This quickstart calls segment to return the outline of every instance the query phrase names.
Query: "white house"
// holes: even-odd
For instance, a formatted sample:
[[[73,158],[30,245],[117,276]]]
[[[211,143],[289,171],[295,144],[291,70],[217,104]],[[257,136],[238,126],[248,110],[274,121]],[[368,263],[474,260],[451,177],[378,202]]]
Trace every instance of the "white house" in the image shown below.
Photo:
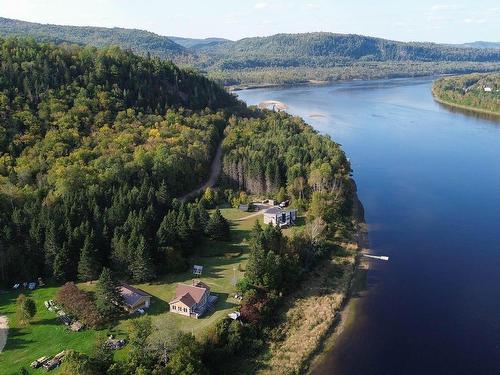
[[[171,312],[186,316],[198,318],[210,307],[214,304],[218,297],[210,295],[210,288],[202,282],[197,282],[190,285],[178,283],[176,287],[176,294],[174,299],[169,302],[170,310]]]
[[[277,225],[281,227],[285,226],[289,226],[294,224],[297,218],[297,209],[286,209],[275,206],[277,207],[272,207],[264,211],[264,223],[267,224]]]

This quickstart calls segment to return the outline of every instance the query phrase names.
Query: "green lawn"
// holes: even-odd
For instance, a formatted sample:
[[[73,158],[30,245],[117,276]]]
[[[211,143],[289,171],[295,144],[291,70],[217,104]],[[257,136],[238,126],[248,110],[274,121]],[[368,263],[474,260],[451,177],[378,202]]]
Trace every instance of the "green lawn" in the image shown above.
[[[6,346],[0,356],[0,371],[2,375],[17,374],[21,367],[27,367],[34,360],[45,355],[54,355],[63,350],[70,348],[89,353],[94,343],[97,332],[93,330],[87,330],[77,333],[71,332],[57,320],[56,314],[47,310],[43,304],[44,300],[53,299],[58,287],[45,287],[32,291],[21,291],[26,295],[31,297],[36,301],[37,313],[32,323],[26,327],[20,327],[15,314],[15,300],[21,292],[10,292],[0,295],[0,314],[9,316],[9,334]],[[41,373],[44,371],[40,370],[32,373]]]
[[[247,258],[247,237],[256,220],[263,221],[260,215],[247,220],[231,222],[231,242],[218,242],[206,241],[199,246],[194,257],[190,261],[190,265],[197,264],[204,266],[203,276],[199,279],[210,286],[212,291],[218,295],[219,299],[213,312],[199,319],[185,317],[168,312],[168,301],[174,297],[177,282],[191,283],[193,276],[190,270],[181,274],[169,275],[154,283],[135,285],[153,296],[151,307],[147,313],[153,317],[153,321],[159,319],[172,319],[179,329],[192,333],[199,337],[211,326],[220,319],[235,309],[239,301],[234,299],[234,277],[240,279],[243,275]],[[108,334],[109,329],[98,332],[94,330],[86,330],[76,333],[68,331],[65,326],[58,322],[55,314],[47,310],[43,304],[45,300],[53,299],[57,291],[58,287],[46,287],[25,293],[35,299],[38,312],[31,325],[24,328],[19,327],[15,314],[15,300],[20,292],[8,292],[0,295],[0,314],[8,315],[10,328],[7,344],[0,356],[0,375],[16,374],[22,366],[27,367],[33,360],[45,355],[53,355],[65,349],[73,349],[84,352],[90,351],[98,334]],[[226,218],[233,220],[250,215],[237,209],[224,207],[220,210]],[[124,335],[128,318],[122,320],[110,330],[117,336]],[[82,289],[91,290],[95,289],[95,284],[79,284]],[[126,349],[116,352],[116,359],[126,357]],[[46,373],[42,370],[32,371],[33,374]]]

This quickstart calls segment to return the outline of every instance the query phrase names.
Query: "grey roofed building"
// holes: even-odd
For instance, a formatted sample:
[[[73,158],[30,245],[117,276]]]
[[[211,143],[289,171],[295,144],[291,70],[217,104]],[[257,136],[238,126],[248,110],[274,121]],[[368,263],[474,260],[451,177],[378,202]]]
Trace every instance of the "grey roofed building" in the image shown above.
[[[285,226],[289,226],[294,224],[296,220],[297,216],[297,209],[285,209],[277,206],[267,209],[264,213],[264,223],[282,227]]]
[[[142,308],[149,308],[150,304],[151,295],[141,290],[127,284],[122,283],[120,288],[120,292],[123,298],[125,309],[130,312],[134,312]]]

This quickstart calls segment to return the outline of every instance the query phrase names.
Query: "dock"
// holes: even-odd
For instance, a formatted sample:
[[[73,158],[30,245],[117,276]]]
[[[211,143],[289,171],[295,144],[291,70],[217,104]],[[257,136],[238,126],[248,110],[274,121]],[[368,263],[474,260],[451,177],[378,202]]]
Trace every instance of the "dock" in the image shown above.
[[[363,254],[363,256],[371,259],[375,259],[385,261],[389,261],[389,257],[387,256],[377,256],[373,255]]]

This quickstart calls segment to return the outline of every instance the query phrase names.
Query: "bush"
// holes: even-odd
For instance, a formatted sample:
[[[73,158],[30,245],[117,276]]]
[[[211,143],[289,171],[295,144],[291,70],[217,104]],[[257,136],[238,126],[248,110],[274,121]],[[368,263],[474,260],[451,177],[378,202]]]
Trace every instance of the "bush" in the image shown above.
[[[91,327],[99,327],[103,322],[102,316],[98,312],[95,304],[85,292],[81,290],[72,282],[67,282],[58,292],[56,298],[59,304],[61,304],[67,313],[74,316],[82,322]]]

